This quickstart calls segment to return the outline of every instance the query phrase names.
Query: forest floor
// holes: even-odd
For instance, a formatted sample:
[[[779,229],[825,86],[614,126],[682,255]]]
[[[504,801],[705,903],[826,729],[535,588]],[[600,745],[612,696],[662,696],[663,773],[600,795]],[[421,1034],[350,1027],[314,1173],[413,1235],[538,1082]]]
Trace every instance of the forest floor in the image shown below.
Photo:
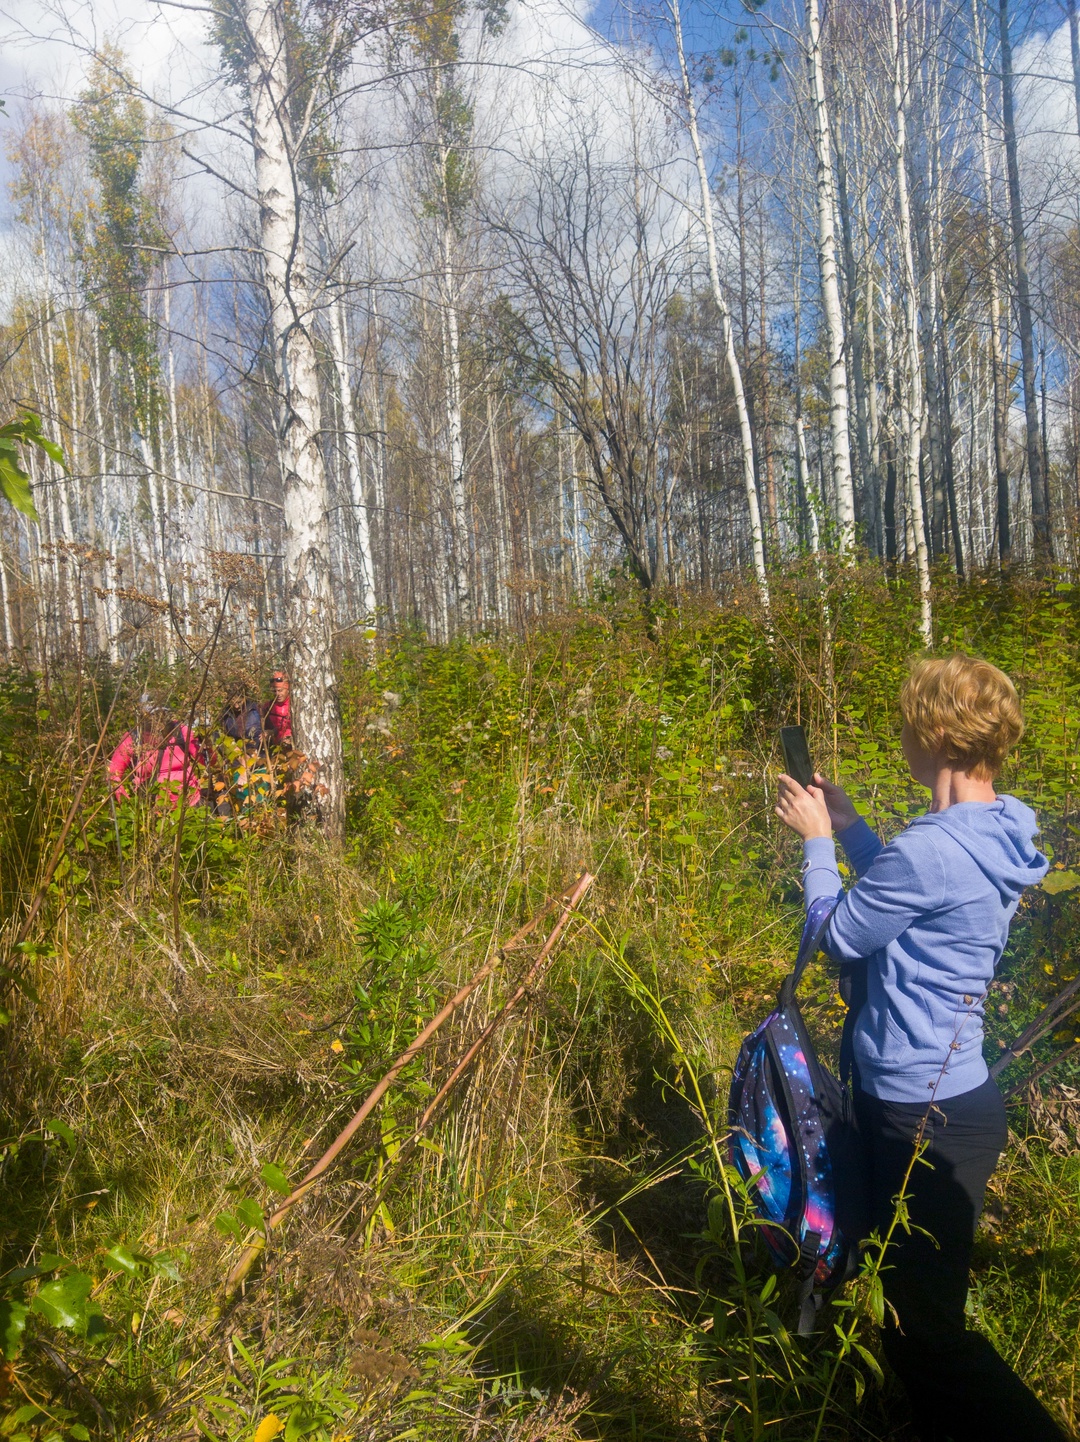
[[[775,643],[768,645],[752,597],[660,609],[647,626],[632,598],[608,598],[513,640],[483,638],[439,648],[407,634],[387,641],[377,660],[345,658],[343,692],[351,808],[344,855],[300,829],[239,830],[198,810],[185,821],[126,803],[113,813],[101,778],[89,787],[6,997],[0,1130],[0,1436],[23,1439],[520,1439],[902,1439],[909,1435],[895,1383],[877,1375],[875,1332],[859,1287],[809,1344],[793,1338],[791,1289],[773,1284],[720,1164],[727,1075],[740,1039],[763,1015],[792,959],[801,923],[798,845],[772,817],[779,722],[802,719],[819,763],[847,782],[886,837],[924,805],[901,765],[896,697],[918,634],[911,589],[868,572],[834,578],[826,601],[811,571],[776,578]],[[1012,1039],[1078,972],[1076,773],[1080,715],[1080,589],[1059,583],[942,582],[935,595],[939,649],[975,650],[1008,669],[1022,689],[1030,730],[1003,783],[1038,809],[1056,880],[1024,901],[990,1006],[989,1051]],[[1012,1133],[978,1237],[971,1315],[1063,1420],[1075,1428],[1080,1367],[1080,1069],[1067,1058],[1031,1093],[1025,1078],[1075,1041],[1067,1019],[1010,1071]],[[55,843],[116,679],[104,673],[31,678],[12,670],[0,690],[0,864],[10,936]],[[224,1285],[244,1246],[441,1003],[493,956],[493,972],[395,1083],[320,1185],[296,1205],[233,1300]],[[496,949],[585,869],[596,876],[541,980],[497,1031],[415,1147],[412,1128],[457,1058],[513,990],[537,949]],[[820,966],[809,977],[807,1012],[827,1054],[841,1018],[833,980]]]

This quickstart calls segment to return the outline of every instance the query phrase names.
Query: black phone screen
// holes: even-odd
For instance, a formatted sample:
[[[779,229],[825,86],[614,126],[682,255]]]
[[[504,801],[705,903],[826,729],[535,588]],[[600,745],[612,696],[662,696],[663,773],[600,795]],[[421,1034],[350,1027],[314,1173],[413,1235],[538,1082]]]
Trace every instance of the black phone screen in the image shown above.
[[[813,779],[814,769],[811,760],[805,731],[802,726],[785,726],[780,728],[780,737],[784,755],[786,772],[804,788],[810,785]]]

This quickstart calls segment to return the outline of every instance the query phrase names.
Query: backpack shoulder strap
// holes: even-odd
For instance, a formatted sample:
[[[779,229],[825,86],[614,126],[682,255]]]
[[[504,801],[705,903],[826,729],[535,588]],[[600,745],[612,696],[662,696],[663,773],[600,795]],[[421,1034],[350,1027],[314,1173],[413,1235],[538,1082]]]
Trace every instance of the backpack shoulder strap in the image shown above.
[[[777,1005],[782,1009],[790,1005],[807,966],[820,949],[828,925],[838,901],[837,897],[821,897],[812,902],[808,910],[794,969],[782,982]]]
[[[841,965],[840,987],[841,995],[847,1007],[841,1038],[840,1053],[840,1079],[846,1085],[851,1083],[854,1072],[854,1031],[856,1020],[867,999],[868,972],[867,963],[863,961]]]

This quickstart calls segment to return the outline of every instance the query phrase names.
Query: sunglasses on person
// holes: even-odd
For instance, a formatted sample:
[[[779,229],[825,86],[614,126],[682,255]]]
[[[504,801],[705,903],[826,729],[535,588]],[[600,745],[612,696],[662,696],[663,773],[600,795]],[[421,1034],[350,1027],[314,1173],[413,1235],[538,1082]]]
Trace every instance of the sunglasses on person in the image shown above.
[[[271,677],[272,684],[283,684],[287,679],[284,675],[276,674]]]

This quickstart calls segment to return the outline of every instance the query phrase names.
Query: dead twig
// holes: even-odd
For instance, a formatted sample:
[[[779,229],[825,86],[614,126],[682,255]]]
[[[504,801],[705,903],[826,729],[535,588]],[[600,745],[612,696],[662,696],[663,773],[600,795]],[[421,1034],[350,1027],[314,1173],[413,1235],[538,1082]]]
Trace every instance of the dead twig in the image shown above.
[[[1060,1052],[1050,1060],[1039,1067],[1031,1074],[1012,1086],[1003,1093],[1006,1101],[1027,1090],[1034,1085],[1061,1063],[1080,1054],[1080,1042],[1076,1042]]]
[[[571,891],[563,896],[563,912],[535,960],[516,989],[457,1062],[426,1108],[409,1139],[399,1148],[384,1178],[382,1187],[369,1204],[346,1244],[351,1246],[361,1235],[382,1202],[397,1171],[414,1150],[441,1105],[471,1068],[480,1052],[518,1004],[537,984],[551,959],[553,951],[574,912],[595,878],[586,872],[579,879]]]
[[[248,1244],[226,1279],[224,1306],[234,1298],[265,1248],[269,1232],[278,1227],[294,1206],[316,1186],[402,1072],[420,1053],[443,1024],[493,971],[497,961],[519,945],[557,905],[559,897],[550,899],[536,916],[504,944],[499,950],[445,1005],[423,1028],[409,1047],[400,1055],[373,1089],[349,1122],[267,1221],[264,1234]],[[524,993],[529,977],[533,976],[564,928],[570,913],[594,879],[586,874],[579,881],[565,904],[563,913],[526,980],[499,1014],[500,1018]],[[455,1078],[462,1066],[468,1063],[483,1038],[470,1051],[455,1070]],[[441,1091],[434,1102],[441,1100]]]
[[[1058,993],[1020,1035],[1001,1054],[989,1069],[991,1077],[997,1078],[1013,1060],[1017,1059],[1058,1026],[1080,1005],[1080,975]]]

